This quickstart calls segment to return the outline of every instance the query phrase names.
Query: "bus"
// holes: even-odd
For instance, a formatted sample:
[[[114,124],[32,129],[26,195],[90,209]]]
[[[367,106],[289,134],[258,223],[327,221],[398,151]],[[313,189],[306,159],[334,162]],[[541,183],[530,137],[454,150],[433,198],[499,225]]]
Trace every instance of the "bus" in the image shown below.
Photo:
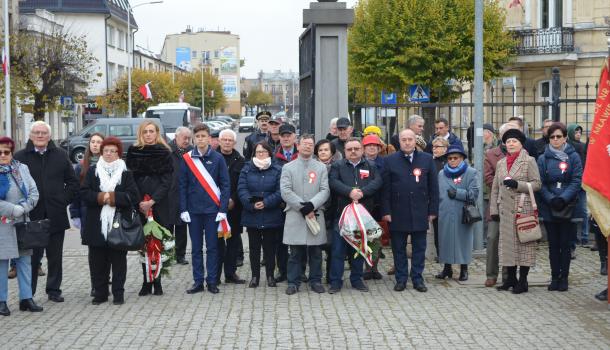
[[[160,119],[167,136],[171,140],[173,140],[175,136],[175,130],[180,126],[190,127],[203,121],[202,116],[201,108],[192,106],[187,103],[177,102],[179,103],[161,103],[156,106],[152,106],[148,108],[145,114],[145,118],[156,118]]]

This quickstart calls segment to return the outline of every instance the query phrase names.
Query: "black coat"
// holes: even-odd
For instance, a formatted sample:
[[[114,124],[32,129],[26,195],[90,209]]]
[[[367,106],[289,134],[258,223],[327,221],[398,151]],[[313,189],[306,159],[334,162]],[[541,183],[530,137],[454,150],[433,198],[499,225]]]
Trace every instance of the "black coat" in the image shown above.
[[[234,149],[230,155],[226,155],[220,152],[224,159],[228,169],[230,180],[230,191],[231,195],[230,197],[234,205],[233,209],[229,210],[227,216],[229,223],[233,229],[234,232],[241,232],[242,230],[238,228],[241,226],[241,216],[243,207],[239,197],[237,189],[241,170],[244,166],[246,160]]]
[[[337,200],[337,209],[336,214],[338,218],[346,206],[353,202],[349,195],[354,188],[359,188],[363,193],[364,197],[359,201],[367,210],[372,216],[378,205],[379,198],[378,193],[383,184],[381,173],[375,164],[366,160],[362,159],[355,168],[347,159],[342,159],[332,164],[329,177],[329,185],[334,196]]]
[[[37,205],[29,214],[30,220],[39,220],[49,218],[51,224],[50,228],[51,232],[56,232],[65,230],[70,227],[66,208],[70,204],[77,193],[79,188],[79,182],[75,175],[74,170],[66,152],[62,149],[56,147],[52,140],[47,147],[47,151],[43,154],[36,152],[32,142],[28,141],[26,148],[15,153],[14,158],[28,166],[30,172],[36,184],[40,196]]]
[[[81,198],[87,207],[87,216],[83,223],[82,236],[83,244],[93,247],[106,247],[107,243],[101,232],[101,222],[100,217],[101,211],[104,205],[100,197],[101,192],[99,179],[95,174],[96,166],[92,166],[88,171],[80,191]],[[126,170],[121,177],[121,183],[117,185],[114,192],[111,192],[111,197],[114,201],[115,207],[125,215],[129,213],[132,206],[137,209],[140,198],[141,198],[131,172]]]
[[[142,197],[138,201],[138,203],[143,200],[144,195],[149,194],[155,202],[153,209],[153,218],[160,224],[165,227],[171,226],[173,221],[170,211],[170,200],[168,200],[168,194],[172,185],[173,168],[170,150],[163,145],[155,144],[157,145],[137,146],[130,146],[127,153],[126,162],[128,169],[133,172],[133,176],[139,192]]]
[[[169,193],[168,192],[169,208],[169,216],[171,225],[182,225],[186,224],[180,219],[180,207],[179,184],[179,178],[180,174],[179,170],[181,166],[184,161],[182,152],[180,152],[173,141],[170,145],[172,149],[171,157],[172,161],[172,165],[174,170],[172,173],[172,181]],[[192,146],[189,145],[185,151],[187,152],[191,150]]]

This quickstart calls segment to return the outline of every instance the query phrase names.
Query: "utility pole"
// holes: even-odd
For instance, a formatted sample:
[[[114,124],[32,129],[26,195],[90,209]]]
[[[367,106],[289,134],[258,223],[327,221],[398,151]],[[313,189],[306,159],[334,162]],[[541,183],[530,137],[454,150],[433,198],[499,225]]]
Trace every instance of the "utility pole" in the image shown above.
[[[205,121],[205,97],[204,82],[205,62],[207,53],[206,55],[205,51],[202,55],[201,74],[201,94],[202,100],[201,105],[202,117]]]
[[[475,167],[479,175],[479,194],[477,200],[477,207],[482,211],[484,207],[483,198],[483,162],[484,160],[483,153],[483,83],[483,20],[484,0],[475,0],[475,41],[474,100],[475,123],[474,127],[475,131],[475,153]],[[476,250],[483,249],[483,226],[482,222],[475,223],[474,248]]]
[[[4,50],[2,58],[6,66],[5,77],[5,112],[6,116],[5,133],[7,137],[12,137],[12,129],[11,106],[11,96],[10,73],[10,47],[9,38],[10,34],[9,31],[10,27],[9,20],[9,0],[4,0]]]

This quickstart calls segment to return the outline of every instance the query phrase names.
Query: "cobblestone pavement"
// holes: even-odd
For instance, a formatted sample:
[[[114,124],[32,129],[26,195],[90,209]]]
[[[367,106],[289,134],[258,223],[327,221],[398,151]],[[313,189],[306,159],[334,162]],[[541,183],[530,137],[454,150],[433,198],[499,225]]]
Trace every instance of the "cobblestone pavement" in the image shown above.
[[[80,246],[78,234],[72,230],[67,233],[65,249],[63,290],[66,301],[59,304],[50,302],[39,292],[35,299],[46,309],[38,314],[19,312],[16,280],[10,281],[9,304],[13,315],[0,319],[0,349],[41,348],[64,349],[98,348],[119,349],[149,348],[164,349],[203,348],[244,349],[271,348],[302,349],[306,348],[431,349],[521,348],[610,349],[610,312],[604,304],[592,298],[604,285],[605,279],[599,275],[598,254],[579,247],[572,271],[570,290],[564,293],[546,291],[546,280],[549,274],[546,245],[538,250],[539,264],[531,273],[530,293],[515,295],[482,286],[485,266],[483,257],[477,258],[470,269],[471,280],[461,285],[455,281],[437,281],[433,276],[440,267],[428,258],[425,275],[429,291],[423,294],[413,290],[411,284],[404,293],[393,292],[394,277],[385,275],[382,281],[369,281],[370,293],[363,293],[352,290],[347,282],[341,293],[333,295],[310,293],[305,285],[294,297],[285,295],[285,282],[273,289],[262,285],[257,289],[249,289],[243,285],[220,285],[221,293],[213,295],[208,292],[189,296],[184,292],[191,284],[191,266],[176,266],[163,282],[165,295],[141,297],[136,296],[142,279],[136,255],[130,254],[124,306],[116,306],[109,303],[97,306],[91,304],[86,248]],[[382,261],[383,272],[391,265],[390,250],[384,249],[388,258]],[[249,279],[250,272],[247,264],[238,270],[242,278]],[[43,277],[39,285],[45,286]]]

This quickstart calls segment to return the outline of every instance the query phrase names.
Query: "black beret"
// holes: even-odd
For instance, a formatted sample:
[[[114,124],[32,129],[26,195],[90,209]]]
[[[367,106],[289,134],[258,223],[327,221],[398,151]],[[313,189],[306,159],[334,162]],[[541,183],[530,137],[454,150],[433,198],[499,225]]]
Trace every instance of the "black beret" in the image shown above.
[[[523,145],[525,145],[526,139],[525,135],[518,129],[509,129],[503,134],[502,138],[502,142],[505,143],[508,139],[513,138],[517,139]]]

